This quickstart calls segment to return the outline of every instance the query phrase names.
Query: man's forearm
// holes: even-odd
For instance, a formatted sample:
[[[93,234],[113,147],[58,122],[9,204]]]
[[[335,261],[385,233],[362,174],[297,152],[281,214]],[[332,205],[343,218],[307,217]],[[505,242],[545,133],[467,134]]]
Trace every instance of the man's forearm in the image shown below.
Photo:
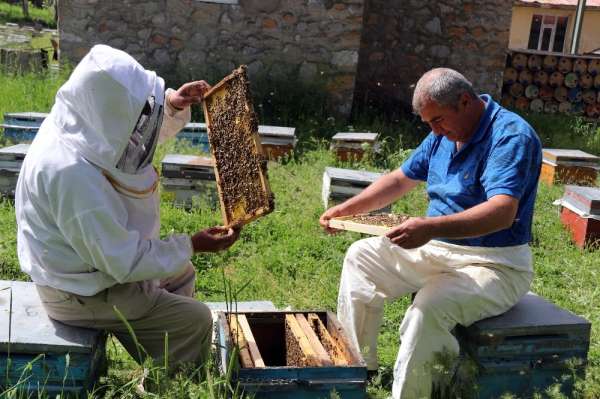
[[[463,238],[476,237],[488,234],[508,228],[513,224],[518,207],[518,199],[505,195],[498,195],[481,204],[461,212],[455,214],[443,216],[427,218],[427,222],[431,230],[431,236],[435,238]]]
[[[396,200],[416,186],[420,182],[407,178],[401,170],[397,170],[381,177],[369,186],[359,194],[345,202],[341,205],[345,213],[350,214],[364,213],[383,208]]]

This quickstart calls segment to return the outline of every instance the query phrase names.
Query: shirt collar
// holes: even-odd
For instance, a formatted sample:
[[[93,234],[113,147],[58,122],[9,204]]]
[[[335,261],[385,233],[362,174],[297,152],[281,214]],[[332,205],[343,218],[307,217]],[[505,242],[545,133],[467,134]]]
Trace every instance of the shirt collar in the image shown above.
[[[492,99],[490,95],[486,94],[483,94],[479,96],[486,104],[485,109],[479,123],[475,133],[472,137],[467,144],[476,143],[483,139],[486,135],[493,120],[500,109],[500,106]]]

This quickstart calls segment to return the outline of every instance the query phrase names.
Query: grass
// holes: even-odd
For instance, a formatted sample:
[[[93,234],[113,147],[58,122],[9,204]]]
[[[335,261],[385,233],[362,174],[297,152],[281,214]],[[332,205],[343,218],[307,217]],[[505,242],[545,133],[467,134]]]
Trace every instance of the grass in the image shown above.
[[[20,4],[10,4],[0,0],[0,24],[4,24],[8,22],[20,24],[31,25],[35,23],[41,24],[42,26],[54,29],[57,27],[54,19],[54,9],[50,7],[40,8],[33,7],[30,3],[29,8],[29,19],[24,16],[22,8]]]
[[[197,285],[198,299],[205,301],[224,301],[227,296],[223,282],[223,273],[232,288],[246,286],[238,295],[238,300],[269,300],[281,308],[335,310],[338,285],[344,253],[350,244],[362,236],[352,232],[329,237],[321,231],[317,220],[323,210],[321,198],[321,179],[325,166],[357,167],[372,170],[389,170],[399,166],[408,153],[408,143],[418,141],[419,134],[411,136],[412,121],[386,125],[366,117],[353,122],[352,129],[381,130],[387,138],[384,154],[354,165],[337,162],[326,148],[325,138],[342,129],[351,129],[345,121],[338,119],[322,119],[321,114],[306,113],[299,116],[293,109],[281,124],[297,126],[301,141],[300,150],[294,157],[282,163],[269,163],[269,178],[276,200],[276,211],[245,227],[238,242],[228,252],[194,255],[193,262],[198,272]],[[576,249],[559,221],[557,210],[551,203],[562,195],[563,187],[540,184],[533,227],[534,235],[533,247],[536,275],[532,290],[562,307],[585,317],[593,323],[587,378],[578,382],[577,398],[600,398],[600,335],[598,331],[600,300],[598,251]],[[12,95],[0,97],[0,113],[12,111],[48,111],[53,101],[53,95],[66,76],[53,77],[34,75],[21,76],[0,74],[0,86]],[[156,368],[150,373],[152,392],[148,397],[221,397],[228,383],[213,370],[186,370],[170,378],[157,365]],[[368,388],[371,398],[383,398],[389,395],[391,374],[398,347],[398,328],[409,301],[408,297],[386,305],[384,321],[380,338],[380,375]],[[101,381],[103,387],[91,396],[106,398],[136,397],[135,386],[140,376],[140,369],[116,341],[110,340],[108,349],[109,373]],[[578,120],[541,118],[532,122],[548,146],[558,143],[600,153],[596,148],[597,127]],[[173,206],[164,197],[161,206],[162,221],[161,236],[176,232],[192,233],[210,226],[220,224],[220,213],[215,205],[205,203],[189,212]],[[0,279],[28,280],[19,269],[16,254],[16,227],[13,204],[3,200],[0,204]],[[392,206],[395,212],[423,215],[428,203],[422,186]],[[181,149],[172,141],[159,147],[154,161],[156,166],[165,154],[175,151],[194,152],[189,148]],[[278,124],[274,113],[261,115],[261,123]],[[557,138],[559,122],[564,129]],[[549,392],[549,397],[561,397],[558,393]],[[255,105],[269,99],[257,98]],[[271,101],[278,101],[274,94]]]

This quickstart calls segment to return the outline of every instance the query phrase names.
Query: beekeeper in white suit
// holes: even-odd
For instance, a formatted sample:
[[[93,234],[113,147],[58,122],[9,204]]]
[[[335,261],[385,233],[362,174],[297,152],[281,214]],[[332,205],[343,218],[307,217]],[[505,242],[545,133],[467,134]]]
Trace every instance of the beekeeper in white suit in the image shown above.
[[[157,142],[176,134],[190,119],[190,104],[199,103],[210,86],[204,81],[189,82],[177,90],[165,89],[163,79],[145,69],[125,52],[97,44],[80,62],[68,80],[58,91],[54,106],[42,125],[25,158],[17,184],[15,201],[18,230],[18,255],[21,268],[34,281],[49,316],[70,325],[106,330],[114,334],[138,362],[147,355],[160,362],[164,357],[165,337],[168,336],[168,358],[172,366],[184,362],[202,363],[207,357],[212,324],[210,312],[206,305],[193,299],[194,271],[190,259],[194,252],[225,250],[237,240],[240,231],[216,227],[201,231],[192,236],[177,233],[160,240],[158,175],[151,163]],[[114,307],[127,319],[143,349],[137,347]]]

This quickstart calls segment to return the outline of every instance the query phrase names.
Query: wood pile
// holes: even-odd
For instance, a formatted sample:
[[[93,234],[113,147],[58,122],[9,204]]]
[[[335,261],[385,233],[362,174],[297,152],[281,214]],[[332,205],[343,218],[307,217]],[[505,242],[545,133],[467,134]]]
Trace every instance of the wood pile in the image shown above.
[[[553,53],[520,50],[509,52],[506,68],[503,76],[502,105],[508,108],[515,108],[522,111],[530,111],[538,113],[557,113],[581,115],[597,119],[600,115],[600,58],[593,57],[558,55]]]

